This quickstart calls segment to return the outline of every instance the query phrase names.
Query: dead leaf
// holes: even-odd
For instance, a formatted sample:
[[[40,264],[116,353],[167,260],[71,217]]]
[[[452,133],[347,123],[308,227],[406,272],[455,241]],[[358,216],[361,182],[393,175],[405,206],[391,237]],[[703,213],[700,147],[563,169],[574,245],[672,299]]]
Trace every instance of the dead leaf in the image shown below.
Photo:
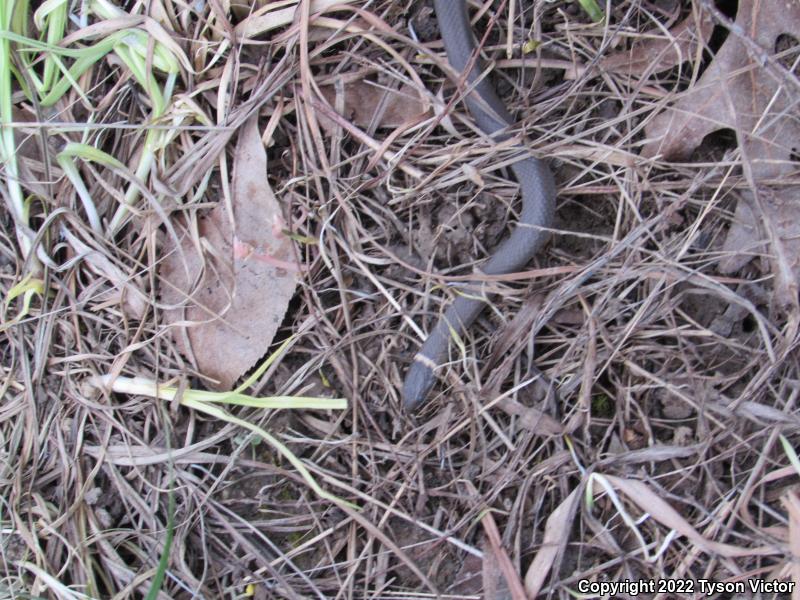
[[[285,226],[280,207],[269,186],[265,153],[258,129],[257,118],[253,116],[240,130],[234,159],[232,224],[227,206],[221,202],[197,225],[197,240],[187,233],[180,243],[187,262],[167,243],[167,256],[160,271],[162,302],[180,307],[165,311],[165,321],[176,326],[176,344],[185,355],[193,356],[200,372],[216,381],[215,389],[227,390],[266,353],[282,320],[295,289],[299,268],[295,261],[291,239],[284,234]]]
[[[629,49],[609,54],[602,59],[599,64],[604,71],[640,76],[670,69],[696,56],[699,48],[707,43],[713,29],[713,22],[707,14],[698,15],[690,14],[687,18],[669,30],[669,37],[665,37],[664,30],[655,29],[643,34],[632,43]]]
[[[722,128],[734,128],[748,147],[750,156],[762,158],[754,163],[755,175],[760,178],[779,175],[792,168],[792,164],[773,164],[764,162],[768,156],[776,159],[787,158],[796,137],[788,138],[781,130],[780,124],[790,120],[777,118],[792,107],[792,99],[774,73],[751,56],[748,45],[732,32],[697,83],[684,93],[672,108],[659,115],[648,124],[647,135],[651,139],[642,152],[648,157],[660,152],[668,159],[686,159],[707,134]],[[741,0],[735,24],[757,44],[772,54],[778,36],[785,33],[800,37],[800,2],[791,0],[782,8],[779,3],[766,3],[753,0]],[[765,123],[761,123],[765,109],[774,95],[779,103],[771,106]]]
[[[499,559],[496,555],[489,540],[485,540],[482,546],[484,556],[482,566],[482,590],[483,598],[493,598],[499,600],[510,600],[511,596],[505,579],[500,568]]]
[[[746,548],[709,540],[701,534],[668,503],[657,494],[645,483],[638,480],[628,479],[607,475],[602,475],[608,482],[638,506],[640,510],[647,512],[651,517],[666,527],[686,537],[700,549],[710,554],[715,554],[726,557],[760,556],[778,554],[782,551],[779,547],[766,546]]]
[[[526,593],[520,577],[503,545],[499,530],[491,512],[486,510],[481,520],[487,540],[485,547],[483,570],[484,593],[486,598],[508,598],[512,600],[526,600]]]
[[[419,94],[411,85],[404,85],[397,89],[390,89],[370,81],[360,79],[336,84],[320,85],[320,92],[327,102],[340,114],[358,127],[365,128],[372,126],[380,128],[397,128],[423,118],[429,110],[428,104],[421,99]],[[320,125],[330,134],[336,127],[335,123],[323,115],[317,115]]]
[[[540,549],[535,556],[526,573],[524,583],[528,598],[536,598],[545,580],[559,553],[568,541],[568,536],[564,533],[570,530],[572,521],[580,494],[580,488],[576,488],[570,494],[549,516],[546,523],[544,535]]]
[[[286,2],[257,2],[257,10],[250,6],[249,0],[244,5],[244,10],[235,11],[239,16],[248,15],[241,22],[236,25],[234,33],[237,40],[248,40],[292,23],[299,9],[297,0],[290,0]],[[337,5],[353,4],[355,0],[312,0],[309,9],[310,14],[324,13]]]
[[[627,464],[638,464],[648,462],[662,462],[697,456],[701,449],[701,445],[684,446],[655,444],[638,450],[625,450],[621,452],[612,454],[607,458],[602,459],[596,463],[599,466]]]
[[[800,120],[796,118],[797,89],[771,56],[775,54],[778,38],[785,33],[800,40],[800,2],[793,0],[781,2],[764,2],[757,0],[740,0],[736,20],[726,41],[699,80],[669,109],[654,118],[645,129],[649,140],[643,149],[643,155],[651,157],[659,153],[669,160],[685,160],[698,147],[706,135],[723,128],[732,128],[736,133],[746,173],[753,189],[743,194],[724,249],[730,257],[720,264],[720,270],[726,273],[739,268],[757,252],[768,253],[775,278],[775,300],[781,306],[796,305],[800,270],[800,205],[796,201],[798,187],[768,188],[765,181],[783,178],[796,171],[797,163],[791,160],[800,135]]]
[[[529,407],[511,398],[503,398],[496,406],[508,414],[519,417],[518,426],[535,432],[543,437],[550,436],[556,436],[564,434],[564,427],[561,422],[535,407]]]

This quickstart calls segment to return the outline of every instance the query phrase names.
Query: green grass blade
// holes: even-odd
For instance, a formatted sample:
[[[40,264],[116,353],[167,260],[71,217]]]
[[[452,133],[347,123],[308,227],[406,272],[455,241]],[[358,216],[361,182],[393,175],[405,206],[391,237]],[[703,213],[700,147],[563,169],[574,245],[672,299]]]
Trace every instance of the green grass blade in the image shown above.
[[[47,42],[52,45],[56,45],[63,39],[67,24],[68,4],[67,0],[46,0],[37,10],[34,14],[34,19],[40,31],[44,31]],[[45,93],[53,84],[60,67],[55,57],[45,56],[44,69],[40,93]]]
[[[170,553],[174,535],[176,505],[174,488],[171,485],[168,495],[168,508],[166,536],[164,542],[164,547],[152,583],[145,600],[156,600],[163,584],[168,566]]]
[[[357,506],[326,491],[318,484],[313,476],[297,456],[282,443],[262,428],[227,413],[223,410],[215,406],[211,406],[205,403],[183,397],[181,404],[185,406],[227,422],[237,425],[252,432],[260,437],[270,445],[293,466],[310,488],[321,498],[337,504],[343,504],[357,510]]]
[[[27,220],[25,216],[23,193],[19,181],[19,174],[13,128],[8,125],[13,122],[11,77],[12,73],[12,64],[10,43],[7,37],[3,37],[0,41],[0,158],[6,173],[6,183],[8,191],[9,208],[17,225],[17,237],[24,257],[28,256],[32,247],[32,240],[24,229],[27,225]],[[11,32],[13,2],[0,1],[0,32]]]
[[[358,507],[322,489],[306,467],[291,450],[262,428],[230,414],[214,404],[215,401],[224,402],[218,398],[237,394],[233,393],[184,390],[179,400],[181,405],[248,430],[260,437],[270,445],[291,464],[309,486],[319,497],[338,504],[344,504],[353,508]],[[110,388],[114,391],[120,393],[143,395],[154,397],[167,401],[173,401],[178,395],[178,388],[159,385],[152,381],[142,378],[114,377],[104,375],[92,379],[94,385],[101,388]],[[335,407],[347,408],[347,402],[343,399],[311,399],[317,401],[321,401],[323,410]],[[309,407],[299,402],[297,407],[307,408]]]
[[[91,145],[75,142],[69,142],[58,155],[61,156],[76,157],[99,164],[124,171],[126,168],[120,161],[111,155]]]
[[[71,183],[82,203],[91,228],[97,235],[102,235],[102,226],[100,218],[91,195],[84,182],[71,156],[60,153],[57,157],[57,162]]]
[[[294,334],[284,341],[278,349],[269,356],[259,368],[238,387],[234,391],[234,393],[240,393],[255,383],[269,367],[283,352],[295,338]]]
[[[600,22],[604,20],[604,13],[602,9],[599,5],[596,0],[577,0],[583,9],[589,16],[592,20],[596,22]]]
[[[794,468],[796,472],[800,475],[800,459],[797,454],[795,450],[789,441],[785,436],[781,434],[779,438],[784,451],[791,464]]]

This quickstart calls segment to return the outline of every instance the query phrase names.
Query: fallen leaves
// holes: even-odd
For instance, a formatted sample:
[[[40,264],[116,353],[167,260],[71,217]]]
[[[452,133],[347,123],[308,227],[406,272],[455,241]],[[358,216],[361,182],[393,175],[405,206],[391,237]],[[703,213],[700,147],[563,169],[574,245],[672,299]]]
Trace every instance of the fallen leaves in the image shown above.
[[[249,14],[236,26],[235,31],[236,39],[250,39],[262,34],[269,32],[292,23],[298,9],[296,0],[291,0],[287,2],[270,2],[253,10],[244,4]],[[355,0],[313,0],[309,9],[312,14],[324,12],[334,6],[338,5],[353,4]],[[243,12],[240,7],[234,8],[235,12]]]
[[[563,533],[570,530],[580,498],[579,492],[580,488],[575,488],[549,516],[546,522],[544,536],[541,547],[527,570],[524,581],[525,589],[529,598],[535,598],[539,593],[555,560],[567,542],[567,538]]]
[[[665,32],[659,29],[642,34],[631,44],[629,49],[609,54],[599,61],[600,67],[606,71],[641,76],[670,69],[696,56],[701,48],[709,40],[713,27],[713,23],[708,15],[692,13],[671,29]]]
[[[291,239],[284,234],[285,227],[280,207],[268,183],[266,156],[257,125],[257,119],[253,116],[241,129],[235,153],[232,198],[231,205],[221,202],[194,226],[188,225],[178,253],[172,240],[165,244],[166,257],[160,271],[162,301],[172,307],[164,313],[165,322],[173,326],[177,346],[184,355],[193,357],[200,372],[212,380],[212,387],[222,390],[231,389],[236,380],[267,352],[295,290],[299,267],[295,262]]]
[[[775,57],[780,41],[788,35],[800,40],[800,2],[793,0],[781,2],[764,2],[757,0],[742,0],[728,37],[702,76],[671,107],[655,117],[646,128],[648,142],[643,149],[643,155],[652,157],[659,154],[670,160],[686,160],[709,133],[731,127],[736,133],[745,174],[751,189],[742,194],[724,249],[728,257],[719,264],[723,273],[735,272],[756,255],[768,254],[775,280],[775,301],[781,306],[796,306],[800,273],[800,205],[795,201],[800,188],[793,186],[778,187],[767,183],[782,179],[797,171],[797,164],[794,158],[800,133],[800,122],[797,118],[797,80]]]
[[[659,554],[651,556],[648,548],[657,546],[647,543],[639,527],[648,517],[665,527],[668,531],[657,553],[664,552],[672,537],[676,534],[686,537],[697,550],[727,558],[774,555],[782,553],[777,545],[764,545],[757,547],[744,547],[713,541],[699,532],[649,484],[641,480],[596,473],[588,475],[585,510],[590,510],[597,495],[603,495],[610,500],[620,518],[633,532],[639,543],[642,557],[649,561],[655,560]],[[570,529],[580,507],[579,503],[582,487],[576,487],[548,517],[541,546],[525,574],[525,589],[528,598],[536,598],[540,592],[549,572],[555,564],[567,541],[563,534]],[[631,503],[645,516],[636,519],[627,509]]]
[[[644,482],[638,480],[606,475],[602,476],[594,475],[590,478],[596,483],[600,483],[609,493],[612,488],[618,491],[657,521],[666,527],[687,538],[697,547],[710,554],[717,554],[724,557],[759,556],[777,554],[780,550],[773,546],[765,546],[750,548],[717,542],[708,539],[700,533],[676,510],[648,485]],[[635,523],[626,519],[626,515],[622,515],[628,525],[634,527]]]
[[[485,553],[483,569],[484,591],[486,597],[492,598],[510,595],[512,600],[526,600],[526,594],[521,580],[506,550],[503,546],[500,533],[491,512],[486,510],[481,519],[486,537]],[[504,579],[503,583],[499,579],[500,574]]]
[[[373,127],[394,128],[408,125],[423,118],[430,109],[411,85],[404,85],[397,89],[391,89],[363,79],[321,86],[320,91],[329,104],[341,115],[357,126],[363,128]],[[318,118],[321,126],[328,131],[335,129],[335,122],[320,114]]]

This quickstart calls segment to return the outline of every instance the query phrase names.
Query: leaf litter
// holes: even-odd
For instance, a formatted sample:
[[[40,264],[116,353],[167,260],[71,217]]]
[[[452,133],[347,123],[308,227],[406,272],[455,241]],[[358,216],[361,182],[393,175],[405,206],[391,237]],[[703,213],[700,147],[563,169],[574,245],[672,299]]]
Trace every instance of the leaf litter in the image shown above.
[[[235,151],[231,202],[220,201],[204,218],[186,223],[182,240],[182,253],[176,252],[171,240],[165,242],[166,257],[160,269],[161,300],[174,308],[164,311],[164,321],[172,326],[178,348],[196,364],[199,372],[208,378],[210,387],[226,391],[268,351],[296,289],[300,268],[280,207],[267,178],[267,161],[256,118],[251,118],[241,129]]]
[[[500,167],[519,157],[477,135],[448,78],[436,24],[424,7],[409,18],[395,2],[328,1],[253,5],[137,3],[123,20],[72,15],[62,44],[70,49],[58,59],[73,69],[81,43],[112,47],[98,35],[138,27],[116,55],[81,64],[80,81],[58,83],[65,97],[44,114],[18,84],[13,96],[19,133],[47,130],[47,145],[16,139],[27,221],[3,220],[0,241],[4,402],[0,410],[3,578],[12,593],[49,597],[147,595],[162,575],[158,597],[479,597],[492,594],[537,597],[569,597],[580,580],[773,577],[797,580],[797,477],[790,449],[799,445],[796,400],[800,392],[791,293],[794,212],[778,202],[797,184],[796,157],[786,152],[795,77],[791,35],[761,39],[755,28],[781,16],[770,4],[742,1],[734,24],[703,1],[642,0],[610,4],[603,23],[590,22],[573,3],[483,3],[473,15],[492,79],[519,120],[515,131],[537,154],[558,159],[559,215],[552,243],[525,272],[486,282],[498,294],[442,372],[435,399],[417,416],[400,412],[397,390],[405,365],[433,320],[513,223],[517,188]],[[195,385],[230,389],[278,340],[296,337],[289,351],[252,385],[278,395],[347,396],[348,411],[296,415],[238,393],[226,412],[256,435],[244,436],[215,410],[189,410]],[[170,130],[152,150],[152,168],[140,170],[124,217],[108,240],[98,233],[119,211],[121,170],[107,162],[78,160],[68,175],[54,156],[76,139],[137,172],[149,131]],[[17,243],[19,228],[53,260],[50,269],[32,280]],[[736,130],[738,150],[702,163],[708,134],[724,126]],[[103,382],[148,382],[152,393],[91,394],[83,384],[106,372]],[[704,56],[711,21],[731,30],[715,58]],[[322,501],[308,481],[363,508]],[[179,57],[169,74],[142,67],[163,64],[167,50]],[[50,52],[30,45],[27,59],[46,62]],[[308,118],[313,111],[328,137],[320,138]],[[701,89],[722,92],[706,107]],[[43,22],[21,20],[20,32]],[[638,155],[643,130],[647,157]]]
[[[407,126],[424,120],[428,111],[427,103],[415,93],[415,89],[408,85],[395,89],[386,89],[376,83],[360,77],[358,79],[320,86],[321,95],[342,116],[360,128],[395,128]],[[322,114],[319,118],[320,125],[330,134],[337,125]]]
[[[687,17],[669,29],[667,37],[663,36],[663,26],[635,36],[633,43],[626,49],[602,56],[598,64],[602,70],[641,77],[673,68],[697,57],[708,42],[713,28],[713,21],[708,13],[692,11]]]
[[[796,77],[798,62],[796,51],[788,67],[772,56],[781,49],[779,38],[792,35],[795,45],[800,38],[800,5],[796,2],[764,2],[760,0],[740,0],[736,20],[731,24],[728,37],[700,78],[667,109],[649,122],[646,131],[648,142],[643,149],[644,156],[660,155],[671,160],[686,160],[707,135],[724,128],[732,128],[736,135],[745,175],[750,188],[741,192],[732,225],[722,250],[725,256],[720,262],[720,272],[733,274],[755,257],[767,257],[775,280],[775,302],[778,307],[797,306],[800,272],[800,204],[797,199],[800,188],[775,183],[797,171],[797,152],[800,129],[798,106],[800,91]]]

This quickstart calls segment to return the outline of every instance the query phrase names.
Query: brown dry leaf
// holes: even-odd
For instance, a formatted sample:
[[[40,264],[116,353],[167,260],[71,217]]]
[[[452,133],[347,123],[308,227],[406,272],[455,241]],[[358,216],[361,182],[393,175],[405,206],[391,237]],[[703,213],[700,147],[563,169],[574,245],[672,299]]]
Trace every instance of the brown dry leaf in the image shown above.
[[[397,89],[390,89],[373,82],[360,79],[346,82],[339,85],[331,84],[320,86],[320,91],[325,100],[344,117],[358,127],[365,128],[372,126],[387,128],[395,128],[412,123],[424,117],[430,109],[411,85],[404,85]],[[335,129],[335,123],[320,113],[318,117],[320,125],[329,133]],[[339,93],[344,98],[336,98]],[[343,110],[338,110],[341,105]]]
[[[526,600],[526,593],[518,572],[515,568],[503,545],[499,530],[491,512],[486,510],[481,520],[487,540],[484,557],[483,572],[484,595],[488,598],[508,598],[512,600]]]
[[[500,568],[499,559],[490,543],[487,539],[482,546],[484,557],[482,563],[482,589],[478,591],[483,593],[483,597],[488,598],[494,598],[498,600],[507,600],[511,598],[508,586]]]
[[[298,10],[299,2],[291,0],[287,2],[258,3],[263,5],[254,10],[249,6],[249,2],[242,5],[233,12],[240,17],[247,15],[245,19],[236,25],[235,32],[236,39],[250,39],[292,23]],[[324,12],[336,5],[353,4],[355,0],[312,0],[309,13],[314,14]]]
[[[646,512],[654,519],[663,525],[690,539],[696,546],[707,553],[720,555],[726,557],[759,556],[777,554],[781,552],[781,548],[765,546],[750,548],[744,548],[728,544],[711,541],[704,537],[669,504],[664,500],[642,481],[617,477],[608,475],[602,475],[609,483],[637,505],[641,510]]]
[[[643,76],[648,73],[655,73],[670,69],[696,56],[698,49],[707,43],[713,29],[713,23],[708,15],[690,14],[687,18],[669,30],[669,38],[665,38],[663,29],[656,29],[648,32],[632,43],[629,49],[609,54],[600,61],[599,66],[606,71],[638,76]]]
[[[557,436],[563,434],[565,428],[560,422],[538,408],[527,406],[512,398],[504,398],[496,405],[507,414],[517,416],[519,419],[518,425],[530,431],[534,431],[543,436]]]
[[[720,263],[720,270],[727,273],[738,270],[768,243],[772,270],[776,277],[775,298],[780,306],[796,304],[800,269],[800,204],[796,202],[798,187],[768,188],[764,181],[786,177],[797,169],[792,157],[800,135],[800,120],[796,118],[797,86],[771,56],[775,54],[778,38],[785,34],[800,40],[800,0],[765,2],[758,0],[741,0],[732,30],[716,56],[696,84],[681,96],[672,108],[657,116],[649,123],[646,130],[649,141],[643,148],[643,155],[651,157],[659,153],[669,160],[686,160],[708,134],[723,128],[731,128],[736,132],[751,190],[743,194],[724,249],[730,256]]]
[[[556,558],[568,539],[564,532],[569,531],[581,489],[577,487],[551,514],[546,521],[544,536],[541,547],[528,569],[525,576],[524,585],[528,598],[536,598]]]
[[[216,381],[215,389],[230,390],[238,378],[265,354],[293,296],[299,268],[294,259],[292,242],[283,232],[285,226],[279,205],[268,184],[266,156],[257,125],[257,117],[252,117],[240,130],[234,159],[232,225],[227,205],[220,203],[197,225],[199,240],[195,243],[188,234],[181,242],[187,264],[168,242],[166,250],[169,254],[161,269],[162,300],[166,303],[183,307],[165,312],[166,323],[182,326],[175,329],[177,345],[186,356],[193,356],[200,372]]]
[[[671,460],[682,459],[695,456],[701,451],[701,445],[681,446],[656,444],[637,450],[622,450],[617,453],[613,453],[607,458],[597,461],[596,465],[602,465],[639,464],[647,462],[661,462]]]

